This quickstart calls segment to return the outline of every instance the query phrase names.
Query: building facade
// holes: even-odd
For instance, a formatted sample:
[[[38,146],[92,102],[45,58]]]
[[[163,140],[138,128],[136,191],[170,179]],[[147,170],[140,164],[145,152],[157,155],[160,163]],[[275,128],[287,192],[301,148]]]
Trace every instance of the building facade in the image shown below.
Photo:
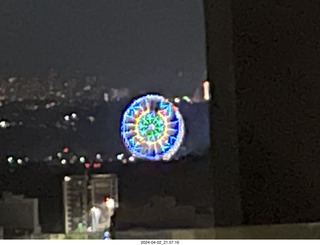
[[[113,210],[109,209],[106,204],[109,200],[114,200],[114,208],[118,207],[118,180],[116,174],[98,174],[96,175],[83,175],[65,176],[63,183],[64,206],[65,218],[65,232],[67,233],[75,231],[83,232],[84,231],[94,231],[105,230],[110,222],[110,218],[113,214]]]
[[[11,238],[20,236],[20,235],[41,234],[41,227],[39,223],[39,218],[38,199],[32,198],[26,198],[22,195],[14,195],[9,192],[2,192],[2,199],[0,199],[0,227],[2,227],[0,232],[4,238]],[[5,234],[10,234],[6,237]]]

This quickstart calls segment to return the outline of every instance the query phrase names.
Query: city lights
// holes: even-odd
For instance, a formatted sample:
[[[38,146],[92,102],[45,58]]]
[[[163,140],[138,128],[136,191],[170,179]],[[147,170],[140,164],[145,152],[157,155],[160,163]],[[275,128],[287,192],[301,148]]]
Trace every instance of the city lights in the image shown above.
[[[92,123],[95,121],[95,117],[93,116],[88,116],[88,120]]]
[[[10,125],[10,123],[4,120],[0,121],[0,127],[3,128],[8,128]]]
[[[93,168],[100,168],[101,167],[101,163],[99,162],[94,162],[92,165]]]
[[[64,179],[64,181],[68,181],[67,182],[71,180],[71,177],[67,176],[65,176]]]
[[[123,159],[124,155],[125,154],[121,153],[117,155],[117,159],[121,161]]]
[[[69,121],[70,120],[70,116],[69,115],[65,115],[64,118],[65,121]]]
[[[14,162],[14,158],[11,156],[10,155],[7,159],[8,163],[13,163]]]
[[[101,118],[94,109],[103,101],[113,103],[117,101],[124,102],[123,98],[127,100],[132,94],[128,88],[108,88],[100,90],[90,83],[96,79],[89,76],[83,80],[89,82],[77,88],[71,86],[70,80],[55,80],[62,85],[67,82],[68,86],[61,87],[50,84],[48,90],[44,89],[45,82],[41,84],[38,78],[26,78],[20,77],[11,85],[10,90],[2,91],[1,98],[4,108],[8,107],[8,113],[2,114],[0,121],[0,129],[19,127],[19,130],[32,129],[38,129],[45,134],[47,139],[40,143],[45,147],[50,147],[56,143],[56,135],[65,135],[66,139],[62,142],[68,142],[68,147],[61,147],[61,140],[57,146],[57,151],[51,150],[52,157],[47,154],[38,156],[33,151],[31,155],[34,159],[30,162],[37,162],[42,161],[51,165],[65,165],[89,162],[108,162],[119,161],[125,164],[146,157],[151,160],[170,160],[178,149],[183,137],[177,136],[180,129],[184,132],[183,117],[175,117],[185,103],[180,103],[185,101],[192,103],[191,96],[175,94],[177,96],[166,97],[156,94],[150,94],[139,97],[132,102],[138,102],[141,97],[147,98],[146,102],[151,105],[142,105],[135,108],[128,105],[136,114],[133,115],[136,136],[132,137],[120,129],[122,138],[128,137],[128,141],[123,140],[124,145],[129,147],[129,152],[116,154],[124,149],[117,148],[112,152],[96,152],[91,149],[88,153],[84,146],[76,155],[72,150],[85,143],[82,139],[81,143],[66,138],[70,136],[73,137],[73,131],[83,130],[88,125],[96,123],[100,124],[106,118]],[[30,160],[22,157],[32,150],[31,148],[14,157],[13,163],[22,165]],[[198,91],[205,90],[209,85],[209,81],[199,82]],[[153,113],[151,104],[157,100],[163,108],[158,109]],[[31,111],[27,118],[23,118],[22,111]],[[82,91],[85,86],[92,88],[90,93]],[[81,104],[84,99],[92,102],[92,104]],[[149,110],[149,113],[140,111],[142,107]],[[131,126],[128,122],[121,121],[122,125]],[[23,93],[29,86],[31,92]],[[10,103],[20,101],[17,106]],[[164,156],[166,151],[170,151],[170,155]],[[139,152],[140,145],[144,152]],[[140,94],[147,93],[141,89]],[[124,110],[123,104],[118,108]],[[32,145],[29,141],[26,148]],[[48,92],[41,95],[41,91]],[[18,90],[22,92],[15,95]],[[205,96],[201,93],[201,99]],[[70,132],[58,132],[62,130]],[[91,92],[96,94],[91,96]],[[15,112],[14,108],[19,108]],[[164,100],[159,99],[161,96]],[[77,107],[74,105],[82,105]]]
[[[45,107],[47,109],[49,109],[55,106],[57,104],[53,101],[51,102],[46,104]]]
[[[14,82],[19,78],[15,77],[11,77],[9,78],[8,79],[9,83],[12,83]]]

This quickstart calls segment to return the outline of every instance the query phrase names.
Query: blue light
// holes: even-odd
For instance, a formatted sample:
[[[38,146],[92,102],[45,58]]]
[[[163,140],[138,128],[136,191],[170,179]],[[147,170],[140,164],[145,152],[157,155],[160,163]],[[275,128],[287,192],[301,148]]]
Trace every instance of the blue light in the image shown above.
[[[177,152],[182,142],[184,135],[184,122],[179,110],[162,96],[153,94],[149,94],[138,98],[128,105],[128,107],[122,116],[120,129],[123,142],[126,147],[135,158],[143,158],[151,160],[170,160],[173,155]]]
[[[111,235],[109,231],[105,231],[103,234],[103,240],[111,240]]]

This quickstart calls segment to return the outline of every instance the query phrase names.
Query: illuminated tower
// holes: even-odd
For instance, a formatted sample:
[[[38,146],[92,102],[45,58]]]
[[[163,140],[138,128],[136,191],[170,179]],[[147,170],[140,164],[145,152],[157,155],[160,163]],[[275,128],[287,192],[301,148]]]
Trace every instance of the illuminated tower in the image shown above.
[[[82,175],[78,176],[73,176],[71,177],[67,176],[64,178],[63,185],[64,204],[65,220],[65,232],[68,233],[71,231],[74,231],[81,228],[86,229],[87,227],[87,214],[88,206],[87,184],[86,177]]]

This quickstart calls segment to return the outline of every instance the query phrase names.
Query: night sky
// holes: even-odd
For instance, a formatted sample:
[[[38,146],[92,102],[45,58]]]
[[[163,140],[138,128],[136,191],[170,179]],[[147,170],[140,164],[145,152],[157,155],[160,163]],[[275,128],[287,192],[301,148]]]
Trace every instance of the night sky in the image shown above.
[[[197,0],[184,1],[180,0],[144,0],[126,1],[122,0],[112,1],[96,1],[80,0],[74,1],[0,0],[0,75],[6,76],[46,74],[51,67],[61,73],[73,73],[76,69],[86,74],[106,77],[106,83],[111,87],[128,87],[136,91],[143,89],[156,91],[169,94],[180,95],[193,93],[195,89],[206,76],[205,61],[205,48],[204,21],[202,1]]]

